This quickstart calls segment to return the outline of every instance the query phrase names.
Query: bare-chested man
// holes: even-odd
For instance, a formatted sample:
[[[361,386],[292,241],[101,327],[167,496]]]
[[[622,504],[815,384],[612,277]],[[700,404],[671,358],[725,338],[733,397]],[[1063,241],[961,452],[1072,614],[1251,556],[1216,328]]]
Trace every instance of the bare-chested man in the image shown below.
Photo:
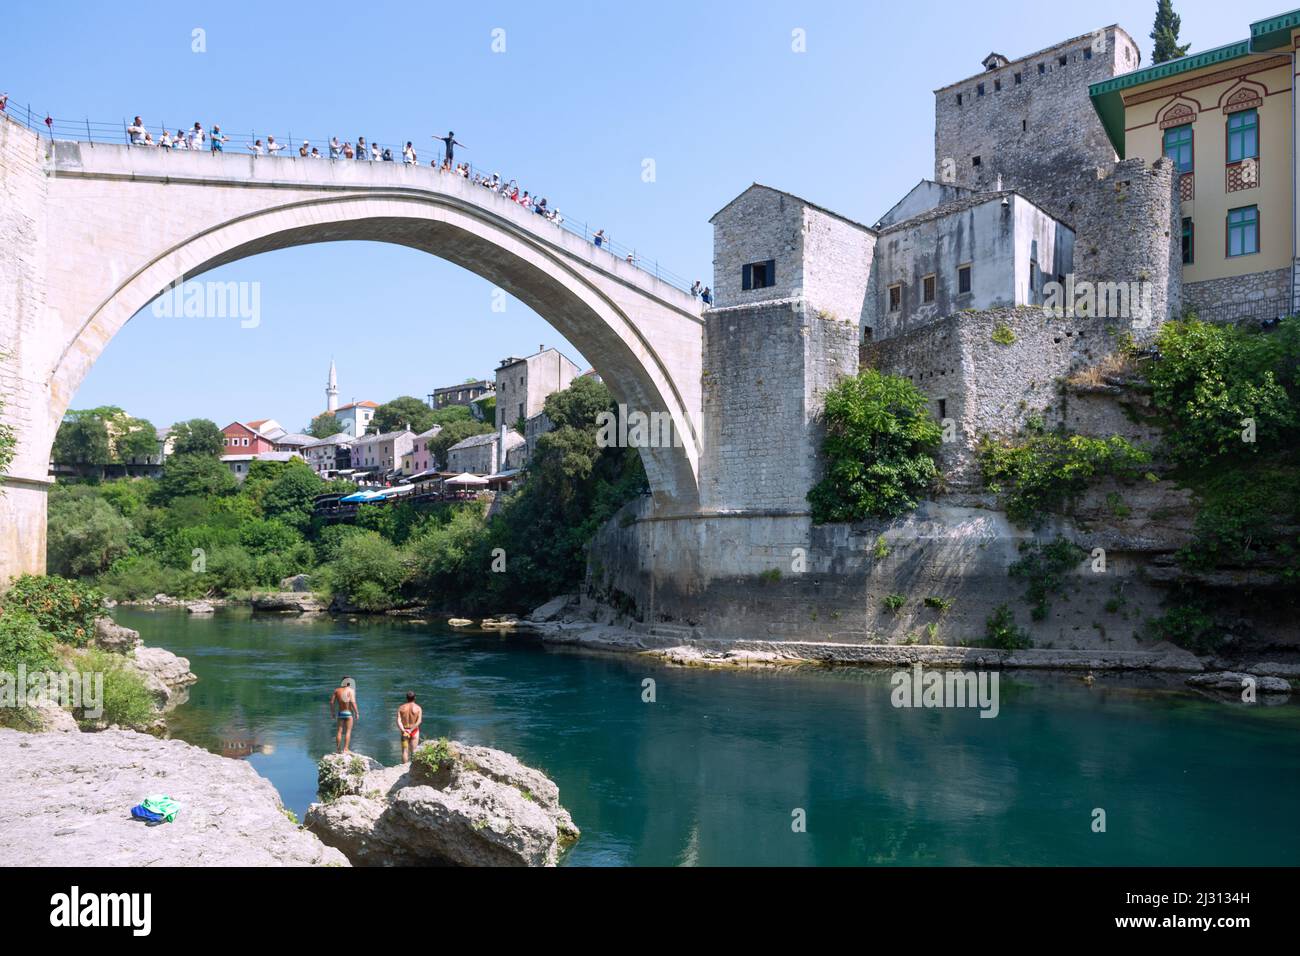
[[[422,708],[415,702],[416,696],[413,692],[407,692],[405,703],[399,706],[397,713],[397,726],[401,736],[402,762],[407,764],[419,745],[419,737],[422,720]]]
[[[350,740],[354,722],[359,720],[359,708],[355,692],[355,683],[352,678],[345,676],[331,695],[329,706],[331,717],[337,721],[336,740],[336,752],[349,753]]]

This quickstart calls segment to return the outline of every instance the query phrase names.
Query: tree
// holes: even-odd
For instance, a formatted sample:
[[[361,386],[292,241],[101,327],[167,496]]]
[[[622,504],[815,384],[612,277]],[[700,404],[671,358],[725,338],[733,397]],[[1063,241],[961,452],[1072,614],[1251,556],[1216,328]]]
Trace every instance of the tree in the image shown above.
[[[433,410],[429,427],[435,424],[445,426],[458,421],[467,421],[474,418],[469,408],[462,405],[448,405],[441,409]]]
[[[52,451],[52,459],[58,464],[101,465],[108,463],[111,456],[108,430],[104,418],[93,410],[83,411],[69,411],[57,431]]]
[[[267,518],[276,519],[299,531],[305,531],[309,525],[315,496],[324,493],[325,483],[306,463],[294,460],[271,482],[261,500],[263,511]]]
[[[344,426],[332,412],[327,411],[313,418],[306,433],[318,439],[327,438],[344,431]]]
[[[167,460],[158,483],[157,494],[162,503],[168,503],[178,498],[195,496],[204,497],[224,495],[235,490],[237,483],[226,464],[214,457],[201,453],[174,454]]]
[[[1191,44],[1178,44],[1181,21],[1181,17],[1173,11],[1172,0],[1158,0],[1156,16],[1150,38],[1154,41],[1153,56],[1153,64],[1157,64],[1185,56]]]
[[[50,495],[47,538],[47,560],[50,573],[74,577],[87,577],[104,572],[115,560],[129,553],[132,523],[99,496],[73,495],[61,491]]]
[[[428,449],[434,460],[445,466],[447,462],[447,452],[450,447],[465,439],[477,435],[484,434],[494,431],[493,426],[487,423],[470,420],[459,420],[447,425],[433,438],[428,443]]]
[[[122,430],[118,433],[114,442],[114,456],[119,463],[147,461],[157,455],[159,450],[156,430],[149,420],[141,418],[126,418],[122,423]]]
[[[409,428],[417,434],[427,430],[435,423],[433,418],[434,412],[426,403],[412,396],[401,396],[379,406],[376,411],[371,423],[380,434]]]
[[[179,423],[173,426],[172,435],[174,439],[173,456],[190,455],[220,456],[225,450],[225,436],[215,423],[208,419],[198,418]]]
[[[942,438],[941,428],[930,414],[926,398],[906,377],[885,375],[871,368],[841,380],[827,393],[824,404],[825,436],[821,448],[826,467],[825,476],[808,494],[815,523],[850,522],[870,517],[883,518],[896,517],[913,509],[938,476],[934,455]]]

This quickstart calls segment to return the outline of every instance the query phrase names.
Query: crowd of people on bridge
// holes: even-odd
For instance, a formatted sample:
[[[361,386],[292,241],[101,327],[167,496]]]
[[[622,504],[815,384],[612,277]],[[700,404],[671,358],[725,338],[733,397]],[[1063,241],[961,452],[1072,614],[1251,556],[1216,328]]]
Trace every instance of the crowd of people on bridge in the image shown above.
[[[434,157],[429,165],[441,173],[460,176],[515,203],[559,226],[565,219],[548,199],[523,188],[513,179],[506,180],[498,172],[488,176],[474,171],[469,163],[455,163],[455,146],[465,147],[450,130],[446,136],[432,136],[443,145],[443,158]],[[230,140],[216,123],[206,130],[201,122],[195,122],[190,129],[177,129],[174,134],[163,128],[156,140],[139,115],[125,128],[130,145],[177,150],[207,150],[214,154],[223,153]],[[381,162],[396,162],[393,150],[359,135],[355,141],[341,141],[333,135],[326,145],[329,160]],[[254,155],[275,157],[289,147],[268,134],[265,139],[255,138],[246,147]],[[419,166],[418,153],[412,141],[407,141],[400,151],[403,165]],[[314,159],[327,158],[308,140],[303,140],[297,151],[299,158]],[[700,298],[706,305],[711,304],[711,291],[697,280],[690,291],[693,297]],[[596,247],[607,247],[609,242],[603,229],[598,229],[590,239]],[[624,259],[635,266],[637,260],[635,253],[629,252]]]

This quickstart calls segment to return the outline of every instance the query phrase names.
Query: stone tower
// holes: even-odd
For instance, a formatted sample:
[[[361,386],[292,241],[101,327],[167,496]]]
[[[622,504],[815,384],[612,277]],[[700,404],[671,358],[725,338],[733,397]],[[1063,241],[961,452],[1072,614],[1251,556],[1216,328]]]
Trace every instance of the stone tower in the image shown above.
[[[327,406],[327,411],[332,412],[336,411],[338,406],[338,397],[337,374],[335,364],[332,357],[328,375],[328,379],[326,388]]]

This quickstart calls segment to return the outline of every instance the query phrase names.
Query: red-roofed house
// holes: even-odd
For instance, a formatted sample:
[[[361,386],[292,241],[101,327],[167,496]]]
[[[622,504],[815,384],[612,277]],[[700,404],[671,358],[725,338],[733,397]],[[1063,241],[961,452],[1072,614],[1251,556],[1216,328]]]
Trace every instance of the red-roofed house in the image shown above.
[[[233,422],[222,429],[225,440],[225,454],[254,454],[273,451],[275,447],[273,441],[250,426],[254,423]]]

